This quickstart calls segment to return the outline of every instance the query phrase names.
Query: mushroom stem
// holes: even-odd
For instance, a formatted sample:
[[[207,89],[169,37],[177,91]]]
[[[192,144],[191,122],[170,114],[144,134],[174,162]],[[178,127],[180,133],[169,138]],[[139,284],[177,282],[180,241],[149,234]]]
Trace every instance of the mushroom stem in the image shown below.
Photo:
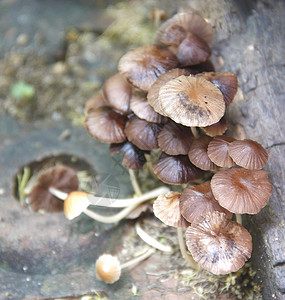
[[[136,195],[141,196],[142,194],[142,192],[138,183],[134,170],[130,169],[129,168],[129,173],[131,182],[134,190],[136,194]]]
[[[150,256],[155,253],[155,249],[151,248],[139,256],[129,261],[122,264],[121,265],[121,269],[131,268],[135,266],[139,263],[144,260]]]
[[[191,129],[192,135],[193,133],[194,138],[199,138],[199,134],[197,128],[195,127],[190,127]]]
[[[236,222],[240,224],[241,226],[242,224],[242,215],[240,214],[235,214]]]
[[[186,249],[186,248],[183,236],[183,229],[181,227],[177,227],[177,233],[180,250],[181,253],[183,258],[188,262],[191,268],[197,270],[199,267],[197,263],[194,260],[188,253]]]
[[[159,187],[136,198],[114,199],[111,198],[97,197],[91,194],[86,193],[86,197],[90,203],[90,205],[102,206],[107,207],[128,207],[128,206],[136,204],[136,205],[151,199],[153,199],[169,191],[169,188],[165,187]],[[57,189],[53,187],[49,187],[49,192],[56,197],[62,200],[64,200],[67,198],[68,194]]]
[[[138,235],[139,235],[141,239],[151,246],[161,251],[166,252],[171,252],[172,250],[172,248],[170,246],[162,244],[152,237],[142,229],[138,222],[137,222],[135,226],[136,231]]]

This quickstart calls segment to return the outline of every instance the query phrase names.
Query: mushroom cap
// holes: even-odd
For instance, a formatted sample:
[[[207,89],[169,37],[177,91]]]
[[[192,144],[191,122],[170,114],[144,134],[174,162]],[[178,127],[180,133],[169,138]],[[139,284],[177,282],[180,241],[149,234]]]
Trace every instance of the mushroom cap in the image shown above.
[[[192,33],[188,33],[187,35],[177,48],[176,50],[174,47],[175,55],[176,55],[181,66],[189,66],[196,65],[200,63],[204,62],[210,57],[211,53],[211,49],[205,41],[198,36]]]
[[[103,94],[104,93],[98,93],[94,95],[86,101],[84,110],[85,114],[86,115],[87,115],[94,111],[98,108],[104,106],[106,106],[106,100]]]
[[[209,126],[203,127],[200,128],[206,133],[206,135],[213,137],[220,135],[222,135],[227,129],[227,124],[225,116],[223,116],[218,122]]]
[[[130,101],[132,94],[132,87],[129,83],[124,76],[119,73],[117,73],[108,79],[103,86],[103,92],[107,102],[107,105],[125,114],[129,114],[130,112]]]
[[[86,117],[85,124],[88,134],[101,142],[108,143],[120,143],[126,141],[126,136],[124,130],[127,118],[125,116],[113,110],[109,107],[101,107],[97,109],[91,113]]]
[[[242,267],[246,261],[250,258],[252,249],[252,239],[250,234],[243,226],[236,222],[229,220],[225,213],[216,211],[208,214],[200,220],[198,220],[186,229],[186,244],[194,260],[205,269],[217,275],[230,273],[236,271]]]
[[[160,88],[159,95],[159,99],[162,109],[166,115],[177,123],[187,126],[200,126],[198,127],[208,126],[218,122],[223,117],[225,110],[225,103],[223,99],[223,95],[217,87],[208,81],[202,78],[198,78],[191,76],[185,77],[187,76],[182,75],[168,82]]]
[[[189,127],[186,127],[171,121],[165,124],[158,136],[158,144],[160,148],[164,152],[170,155],[187,155],[194,138],[192,133]]]
[[[229,168],[235,165],[234,161],[232,159],[229,154],[229,144],[236,140],[235,139],[229,136],[217,136],[211,140],[208,146],[207,152],[210,159],[213,163],[220,167]]]
[[[178,61],[175,55],[169,50],[163,47],[156,45],[151,45],[149,46],[143,46],[136,49],[128,52],[120,59],[118,67],[120,73],[124,75],[134,86],[143,91],[147,92],[151,86],[156,80],[159,76],[167,71],[177,67]]]
[[[184,40],[187,34],[187,32],[184,27],[181,26],[177,24],[173,24],[166,28],[167,29],[163,32],[161,32],[160,40],[158,42],[166,45],[178,47],[180,43]]]
[[[99,277],[104,281],[107,283],[111,284],[119,280],[119,279],[121,275],[121,266],[119,261],[118,258],[109,254],[102,254],[97,260],[95,264],[96,272]]]
[[[213,44],[214,36],[214,32],[212,26],[203,19],[200,15],[193,11],[190,11],[186,13],[184,12],[178,13],[161,25],[156,35],[155,40],[156,43],[164,43],[170,46],[177,39],[176,37],[178,34],[178,29],[183,28],[185,33],[191,32],[198,36],[202,39],[209,45]],[[170,34],[171,30],[175,34]],[[172,28],[179,28],[174,30]]]
[[[226,72],[206,72],[196,75],[197,77],[201,77],[209,81],[219,88],[223,95],[226,106],[227,108],[229,105],[233,100],[237,92],[238,88],[238,81],[236,75],[232,73]]]
[[[64,213],[67,219],[71,220],[75,218],[85,211],[86,209],[90,204],[86,193],[81,191],[74,191],[70,193],[69,193],[67,197],[64,201]]]
[[[141,119],[148,121],[146,122],[159,123],[164,123],[166,119],[165,117],[155,111],[149,103],[146,97],[146,96],[137,93],[132,96],[130,107],[131,105],[131,109],[134,113],[137,116]]]
[[[154,172],[159,179],[164,182],[169,184],[178,185],[186,183],[193,181],[202,177],[204,173],[203,171],[197,168],[191,163],[186,155],[169,156],[165,153],[162,153],[157,162],[153,166]]]
[[[188,156],[191,162],[197,167],[203,170],[215,170],[218,168],[210,159],[208,155],[207,150],[209,144],[212,139],[211,137],[204,135],[205,136],[201,136],[198,138],[194,139],[190,147],[190,149],[188,153]]]
[[[128,121],[126,127],[126,134],[129,141],[130,141],[140,149],[143,150],[151,150],[159,148],[157,139],[160,132],[162,128],[162,125],[148,122],[139,118],[135,116],[132,116]]]
[[[110,147],[110,151],[111,155],[113,155],[119,153],[123,154],[124,157],[122,163],[123,166],[129,169],[137,169],[142,168],[144,164],[146,161],[146,159],[144,155],[144,151],[143,151],[132,144],[132,143],[128,141],[120,144],[111,144]]]
[[[181,193],[172,191],[170,191],[165,194],[161,195],[154,201],[153,208],[154,215],[164,223],[169,226],[186,228],[190,225],[181,214],[179,205],[179,201]]]
[[[243,213],[254,214],[258,213],[267,203],[272,191],[272,186],[265,171],[261,170],[250,170],[238,168],[234,168],[232,169],[220,171],[213,176],[211,182],[211,186],[214,196],[221,206],[234,213],[243,214]]]
[[[58,212],[63,210],[63,201],[59,199],[54,196],[49,192],[49,188],[52,187],[60,190],[64,192],[69,193],[73,191],[78,189],[79,181],[75,170],[69,167],[61,165],[57,165],[46,170],[39,176],[37,184],[32,188],[30,195],[30,205],[34,211],[43,210],[47,212]]]
[[[219,204],[212,193],[210,185],[210,180],[198,185],[190,185],[185,188],[182,193],[180,199],[180,209],[181,213],[186,220],[191,223],[196,222],[194,221],[198,219],[202,216],[204,216],[209,212],[219,211],[226,214],[228,218],[232,218],[232,214],[227,210],[219,205]]]
[[[244,139],[246,140],[238,140],[231,143],[230,142],[229,149],[229,154],[235,163],[240,166],[244,168],[253,170],[256,169],[260,169],[264,167],[268,160],[268,155],[265,149],[260,144],[255,141],[248,139]]]
[[[165,114],[163,110],[159,101],[159,94],[160,88],[164,85],[169,81],[178,77],[182,75],[188,75],[190,74],[188,70],[176,68],[169,71],[165,73],[158,77],[158,78],[152,85],[149,90],[147,97],[149,103],[157,113],[163,115]]]

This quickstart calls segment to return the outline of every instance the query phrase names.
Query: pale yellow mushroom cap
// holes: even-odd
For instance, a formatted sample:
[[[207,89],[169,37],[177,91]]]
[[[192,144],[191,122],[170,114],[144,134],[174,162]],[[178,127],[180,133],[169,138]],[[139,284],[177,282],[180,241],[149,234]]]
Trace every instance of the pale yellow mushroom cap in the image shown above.
[[[71,220],[80,215],[90,204],[86,193],[81,191],[74,191],[70,193],[69,193],[67,197],[64,201],[64,213],[67,219]]]
[[[121,266],[119,261],[118,258],[109,254],[102,254],[97,260],[95,264],[96,272],[99,277],[107,283],[111,284],[119,280],[121,273]]]

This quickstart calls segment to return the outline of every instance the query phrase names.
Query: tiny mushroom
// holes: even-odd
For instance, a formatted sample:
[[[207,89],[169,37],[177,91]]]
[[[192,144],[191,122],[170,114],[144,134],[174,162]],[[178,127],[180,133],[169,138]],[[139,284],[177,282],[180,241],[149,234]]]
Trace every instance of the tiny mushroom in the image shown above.
[[[188,185],[183,191],[180,198],[180,209],[181,213],[186,220],[190,223],[194,222],[202,216],[206,215],[209,212],[217,211],[224,212],[228,218],[232,218],[232,213],[220,206],[218,202],[214,197],[212,193],[210,185],[210,180],[198,185]]]
[[[217,275],[230,273],[236,271],[242,267],[246,261],[250,258],[252,249],[252,238],[248,231],[241,225],[236,222],[229,219],[225,213],[216,211],[210,213],[191,224],[186,231],[186,243],[188,248],[192,255],[194,260],[205,269]]]
[[[238,168],[231,168],[233,169],[219,171],[211,178],[211,186],[214,196],[221,206],[234,213],[241,214],[245,213],[252,214],[258,213],[267,203],[272,191],[272,186],[265,171],[261,170],[250,170]]]
[[[56,188],[68,193],[72,191],[77,189],[79,184],[78,178],[75,170],[69,167],[61,165],[59,165],[50,168],[44,171],[39,177],[36,185],[33,187],[29,196],[29,203],[34,211],[43,210],[47,212],[59,212],[63,210],[63,202],[56,197],[50,193],[49,188]]]
[[[171,80],[161,87],[159,93],[159,99],[164,115],[168,117],[176,122],[186,126],[196,126],[203,127],[211,125],[218,122],[223,116],[225,112],[225,103],[221,91],[212,83],[202,78],[198,78],[191,76],[186,76],[183,75]]]
[[[211,125],[210,126],[202,127],[201,128],[205,133],[205,134],[209,136],[214,137],[218,135],[222,135],[227,129],[227,124],[225,116],[223,116],[218,122]]]
[[[244,140],[240,140],[234,141],[229,144],[229,154],[230,156],[236,164],[244,168],[253,170],[256,169],[260,169],[264,167],[267,162],[268,158],[268,155],[266,151],[260,144],[255,141],[248,139]]]
[[[208,145],[208,147],[207,152],[210,159],[213,163],[220,167],[227,168],[229,168],[235,165],[234,161],[232,159],[229,154],[229,144],[236,140],[235,139],[229,136],[216,136],[216,137],[212,139]]]
[[[104,93],[97,93],[87,100],[85,104],[84,111],[85,115],[87,115],[89,114],[98,108],[104,106],[108,105],[107,104],[106,100],[103,94]]]
[[[151,86],[157,79],[160,75],[171,69],[178,67],[178,61],[175,55],[171,51],[166,48],[156,45],[151,45],[149,46],[143,46],[136,49],[128,52],[120,59],[118,67],[120,73],[124,75],[130,81],[132,85],[145,92],[147,92]]]

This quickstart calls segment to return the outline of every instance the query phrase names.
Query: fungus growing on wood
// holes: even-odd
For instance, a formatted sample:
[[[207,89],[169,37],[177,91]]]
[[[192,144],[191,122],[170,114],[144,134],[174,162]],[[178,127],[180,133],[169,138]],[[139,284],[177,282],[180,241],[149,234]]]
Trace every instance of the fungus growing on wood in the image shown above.
[[[229,168],[235,165],[234,161],[232,159],[229,154],[229,144],[236,140],[235,139],[229,136],[217,136],[211,140],[208,145],[207,152],[210,159],[213,163],[220,167],[227,168]]]
[[[224,212],[228,218],[232,218],[232,213],[220,206],[218,202],[214,197],[212,193],[210,185],[210,180],[198,185],[188,185],[183,191],[180,198],[180,209],[181,213],[186,220],[190,223],[192,223],[199,219],[201,216],[205,216],[208,212],[212,212],[217,211]]]
[[[166,124],[165,124],[158,136],[158,144],[161,150],[166,153],[170,155],[187,155],[194,138],[192,133],[189,127],[184,126],[171,121],[170,121]]]
[[[171,119],[177,123],[187,126],[200,126],[198,127],[208,126],[218,122],[223,116],[225,112],[225,103],[223,99],[223,95],[217,87],[208,81],[202,78],[198,78],[191,76],[186,76],[182,75],[168,82],[160,88],[159,95],[159,99],[163,112]]]
[[[108,105],[117,110],[125,114],[129,114],[130,112],[130,102],[132,94],[132,87],[128,82],[124,76],[119,73],[117,73],[108,79],[103,86],[103,92]]]
[[[190,225],[186,231],[186,243],[188,248],[192,255],[194,260],[205,269],[217,275],[226,274],[236,271],[242,267],[246,261],[250,258],[252,249],[252,239],[248,231],[241,225],[234,221],[231,221],[224,213],[215,211],[217,212],[208,213],[206,216]]]
[[[171,51],[166,48],[156,45],[151,45],[149,46],[143,46],[136,49],[128,52],[120,59],[118,67],[120,73],[124,75],[134,86],[143,91],[147,92],[151,86],[157,79],[159,76],[167,71],[177,67],[178,61],[175,55]]]
[[[127,120],[125,116],[114,111],[109,107],[105,106],[97,109],[91,113],[87,115],[85,122],[85,126],[89,135],[104,143],[121,143],[126,140],[126,136],[124,131],[126,122]]]
[[[211,137],[207,136],[201,136],[198,138],[193,140],[192,145],[191,143],[190,149],[188,153],[188,156],[191,162],[192,163],[197,167],[203,170],[215,170],[218,168],[210,159],[208,155],[207,150],[209,144],[212,139]]]
[[[272,186],[265,171],[261,170],[250,170],[238,168],[234,168],[232,169],[220,171],[214,175],[211,181],[211,188],[214,196],[221,206],[234,213],[241,214],[245,213],[252,214],[258,213],[267,203],[272,191]]]
[[[50,193],[49,188],[53,187],[61,190],[67,193],[78,189],[79,181],[75,170],[69,167],[61,165],[59,165],[50,168],[44,171],[39,177],[36,185],[33,187],[29,196],[29,203],[34,211],[42,210],[48,212],[59,212],[63,210],[63,202],[56,197]]]
[[[266,151],[260,144],[255,141],[248,139],[244,140],[234,141],[233,142],[229,144],[229,154],[235,163],[240,166],[244,168],[254,170],[263,168],[267,162],[268,158],[268,155]]]

